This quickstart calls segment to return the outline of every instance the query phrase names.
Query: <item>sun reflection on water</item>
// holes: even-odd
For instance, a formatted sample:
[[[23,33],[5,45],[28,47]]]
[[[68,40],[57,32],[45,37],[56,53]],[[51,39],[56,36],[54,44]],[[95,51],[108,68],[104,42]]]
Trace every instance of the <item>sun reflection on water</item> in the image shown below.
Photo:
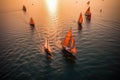
[[[46,4],[48,11],[48,13],[52,14],[50,15],[55,15],[57,11],[57,6],[58,0],[46,0]]]

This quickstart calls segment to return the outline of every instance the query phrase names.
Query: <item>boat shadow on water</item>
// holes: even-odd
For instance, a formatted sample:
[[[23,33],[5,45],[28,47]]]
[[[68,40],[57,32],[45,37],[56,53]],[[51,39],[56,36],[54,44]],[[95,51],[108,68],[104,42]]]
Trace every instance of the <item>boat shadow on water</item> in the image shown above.
[[[86,22],[89,23],[91,22],[91,17],[87,16],[86,17]]]
[[[74,64],[76,59],[77,59],[75,56],[70,53],[66,52],[68,51],[62,50],[62,54],[66,62],[70,64]]]
[[[49,56],[46,52],[46,57],[48,61],[50,61],[54,58],[50,55]]]

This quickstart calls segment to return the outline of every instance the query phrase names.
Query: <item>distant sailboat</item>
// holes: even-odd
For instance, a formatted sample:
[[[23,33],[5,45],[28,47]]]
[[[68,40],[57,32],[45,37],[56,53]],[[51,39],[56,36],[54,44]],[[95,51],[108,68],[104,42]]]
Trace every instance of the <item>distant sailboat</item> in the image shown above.
[[[87,19],[91,19],[91,14],[90,7],[86,10],[85,15],[87,18]]]
[[[67,51],[65,52],[73,56],[75,55],[77,51],[76,48],[74,38],[72,35],[72,28],[71,28],[66,35],[66,37],[64,39],[61,43],[64,51]]]
[[[23,6],[23,11],[26,12],[27,10],[24,4]]]
[[[44,49],[45,51],[49,57],[52,56],[52,51],[50,47],[48,39],[45,39]]]
[[[29,22],[30,26],[33,26],[34,28],[35,24],[32,18],[30,20],[30,24]]]
[[[87,3],[89,6],[90,2],[90,1],[88,1]]]
[[[82,14],[81,12],[78,20],[78,24],[81,25],[83,23],[83,19]]]
[[[91,15],[90,8],[89,6],[85,13],[85,16],[90,16]]]

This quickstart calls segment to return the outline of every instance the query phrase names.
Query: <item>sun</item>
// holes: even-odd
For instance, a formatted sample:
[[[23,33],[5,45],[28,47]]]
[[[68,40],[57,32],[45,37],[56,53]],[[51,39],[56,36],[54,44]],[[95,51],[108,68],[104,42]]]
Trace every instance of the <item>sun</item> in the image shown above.
[[[57,8],[57,0],[46,0],[47,7],[50,13],[55,13],[55,12]]]

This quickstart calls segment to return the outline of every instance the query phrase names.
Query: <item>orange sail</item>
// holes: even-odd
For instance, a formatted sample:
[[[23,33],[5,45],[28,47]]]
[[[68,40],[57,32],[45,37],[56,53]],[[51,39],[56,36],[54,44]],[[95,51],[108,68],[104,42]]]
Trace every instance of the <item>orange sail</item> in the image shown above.
[[[69,42],[72,35],[72,28],[71,28],[68,33],[67,33],[65,38],[62,42],[62,45],[65,46],[69,47]]]
[[[62,44],[63,48],[67,51],[72,54],[76,54],[77,51],[76,48],[74,39],[72,35],[72,28],[71,28],[66,35],[65,39],[63,40],[61,44]]]
[[[29,24],[34,27],[35,25],[34,21],[31,17]]]
[[[80,13],[80,16],[78,22],[80,24],[84,23],[83,22],[83,20],[82,13]]]
[[[90,7],[89,7],[86,12],[85,15],[87,16],[91,16]]]
[[[30,20],[30,24],[34,24],[34,22],[32,18]]]

